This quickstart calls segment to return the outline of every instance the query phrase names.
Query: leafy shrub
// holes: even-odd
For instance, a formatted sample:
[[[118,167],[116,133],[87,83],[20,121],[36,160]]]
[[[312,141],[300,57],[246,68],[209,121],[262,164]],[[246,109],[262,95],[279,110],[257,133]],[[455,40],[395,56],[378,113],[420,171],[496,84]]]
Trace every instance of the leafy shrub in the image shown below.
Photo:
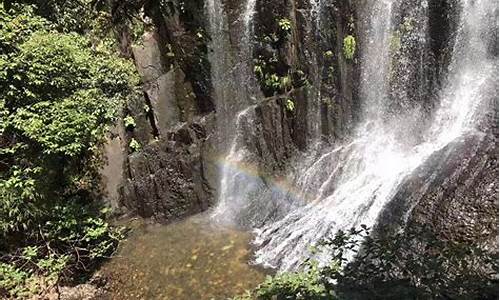
[[[295,104],[293,100],[291,99],[286,99],[286,103],[285,104],[286,108],[289,112],[293,112],[295,109]]]
[[[319,269],[309,261],[303,270],[295,273],[284,273],[269,278],[252,292],[247,293],[242,299],[361,299],[492,299],[498,298],[498,254],[487,251],[471,243],[457,242],[441,239],[425,226],[410,227],[404,232],[375,237],[370,235],[370,231],[365,225],[360,228],[338,232],[334,237],[324,241],[316,250],[331,255],[331,265]]]
[[[332,59],[334,56],[334,54],[332,50],[327,50],[329,51],[325,51],[323,54],[324,57],[328,59]]]
[[[100,259],[112,254],[121,236],[121,230],[111,227],[105,220],[105,215],[95,200],[100,196],[98,169],[101,163],[99,151],[108,125],[116,120],[117,109],[139,82],[133,63],[115,56],[112,50],[101,47],[93,48],[89,38],[71,32],[59,33],[60,24],[55,24],[35,14],[38,10],[31,6],[12,4],[9,11],[0,3],[0,297],[23,298],[37,292],[45,286],[72,279],[92,269]]]
[[[135,121],[133,117],[129,115],[127,115],[124,119],[124,125],[126,129],[132,130],[137,126]],[[149,108],[146,104],[145,108],[146,113],[150,111],[147,111],[146,110],[147,109],[149,110]]]
[[[340,232],[332,239],[325,242],[326,247],[331,248],[332,258],[345,264],[342,271],[323,269],[323,277],[335,280],[337,284],[328,286],[347,297],[370,297],[374,299],[489,299],[498,297],[498,254],[487,251],[472,243],[458,242],[440,238],[431,229],[423,224],[416,227],[409,227],[403,232],[375,237],[370,236],[368,228],[352,229],[347,232]],[[351,263],[347,264],[347,256],[351,254],[355,254],[356,259]]]
[[[263,300],[283,299],[304,300],[334,300],[333,295],[328,292],[322,281],[320,271],[316,265],[311,264],[304,271],[298,272],[280,274],[274,277],[268,277],[265,282],[258,287],[255,293],[256,299]]]
[[[268,276],[265,281],[261,284],[253,291],[247,291],[244,295],[236,297],[232,300],[249,300],[253,299],[262,300],[279,300],[283,299],[298,300],[334,300],[335,298],[332,292],[328,291],[321,276],[321,271],[315,263],[308,263],[302,271],[296,272],[290,272],[279,274],[275,276]]]
[[[130,147],[131,152],[136,152],[140,150],[141,149],[141,145],[136,139],[132,138],[129,144],[129,149]]]
[[[75,275],[80,275],[87,270],[92,269],[98,261],[111,255],[122,237],[122,229],[110,227],[93,208],[82,206],[76,203],[72,204],[63,203],[52,208],[54,214],[46,219],[43,228],[39,227],[40,233],[30,231],[26,241],[30,246],[20,247],[2,255],[0,259],[0,277],[5,279],[0,281],[0,295],[22,298],[38,293],[41,288],[54,285],[62,281],[72,280]]]
[[[83,33],[91,26],[92,20],[92,10],[90,8],[92,4],[93,0],[52,0],[48,1],[44,0],[18,0],[17,3],[22,3],[27,6],[28,5],[32,6],[36,14],[50,21],[53,25],[56,28],[60,31],[68,32],[73,31]]]
[[[307,81],[305,75],[302,71],[298,70],[294,72],[287,68],[285,68],[286,72],[280,69],[277,56],[269,57],[260,56],[256,59],[254,59],[254,72],[260,84],[261,88],[266,96],[271,96],[286,93],[294,88],[298,88],[306,85]]]

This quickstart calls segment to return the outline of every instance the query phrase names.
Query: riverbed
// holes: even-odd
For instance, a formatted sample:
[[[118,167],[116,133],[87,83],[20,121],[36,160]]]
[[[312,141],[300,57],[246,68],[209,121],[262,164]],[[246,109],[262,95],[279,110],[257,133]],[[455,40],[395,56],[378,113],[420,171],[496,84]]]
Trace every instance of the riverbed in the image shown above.
[[[249,264],[252,255],[250,246],[251,234],[247,232],[221,227],[210,222],[206,216],[201,215],[193,217],[183,221],[163,226],[139,224],[122,244],[116,256],[102,268],[101,272],[111,279],[108,285],[110,299],[164,299],[181,300],[228,299],[255,287],[264,279],[266,274],[263,270]]]

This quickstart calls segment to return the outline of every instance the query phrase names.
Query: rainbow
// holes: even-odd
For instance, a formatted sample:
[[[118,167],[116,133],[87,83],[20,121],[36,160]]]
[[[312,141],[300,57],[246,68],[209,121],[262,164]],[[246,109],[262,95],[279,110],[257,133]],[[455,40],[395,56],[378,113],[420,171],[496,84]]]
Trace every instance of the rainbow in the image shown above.
[[[288,195],[304,203],[313,203],[317,198],[310,195],[305,195],[303,191],[297,188],[292,181],[285,177],[281,177],[271,176],[261,173],[259,168],[256,164],[247,163],[239,161],[231,160],[223,156],[219,156],[215,161],[216,165],[223,168],[228,168],[232,170],[243,174],[249,177],[255,178],[257,180],[262,180],[270,189],[275,190],[285,195]]]

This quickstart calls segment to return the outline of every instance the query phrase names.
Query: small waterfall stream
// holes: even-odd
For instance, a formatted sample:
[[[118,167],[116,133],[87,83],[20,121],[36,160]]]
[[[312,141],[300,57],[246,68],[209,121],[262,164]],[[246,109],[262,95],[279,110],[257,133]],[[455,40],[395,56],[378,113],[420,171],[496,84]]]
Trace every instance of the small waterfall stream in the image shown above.
[[[220,183],[218,199],[218,204],[212,214],[213,219],[220,223],[238,227],[245,223],[245,227],[251,227],[269,219],[265,212],[273,211],[267,204],[271,201],[260,202],[261,206],[249,201],[250,197],[264,199],[263,195],[267,190],[266,183],[257,176],[258,170],[249,170],[254,176],[242,172],[238,169],[245,165],[253,165],[257,159],[246,147],[245,143],[248,137],[255,136],[255,128],[254,124],[255,116],[255,104],[249,104],[246,108],[232,112],[236,114],[233,118],[225,112],[219,115],[226,121],[218,126],[224,126],[221,130],[230,130],[232,134],[223,136],[231,137],[225,157],[220,164]],[[239,62],[237,79],[242,79],[237,84],[246,88],[247,96],[253,100],[257,97],[252,92],[257,89],[252,88],[253,71],[251,62],[252,50],[253,19],[255,12],[257,0],[247,0],[240,18],[243,24],[243,33],[239,47]],[[258,218],[254,217],[246,222],[240,220],[251,217],[247,212],[258,207],[263,212]],[[212,68],[220,68],[219,62],[226,53],[214,53]],[[220,31],[224,26],[212,26],[212,36],[224,36],[226,32]],[[209,14],[212,14],[211,7],[218,7],[222,10],[221,0],[209,0]],[[213,47],[218,48],[218,41],[213,39]],[[226,103],[231,101],[227,98]]]
[[[255,7],[255,0],[248,0],[243,21],[244,31],[242,35],[237,37],[241,40],[238,51],[232,51],[231,42],[231,29],[224,9],[223,0],[207,0],[205,5],[209,23],[209,28],[211,39],[209,55],[209,59],[211,68],[211,79],[213,87],[213,95],[217,108],[217,126],[220,137],[221,151],[227,153],[231,146],[227,141],[231,141],[234,134],[234,120],[239,113],[253,103],[252,90],[252,82],[250,74],[252,17]],[[231,26],[240,26],[232,24]]]
[[[321,150],[321,155],[296,164],[297,174],[293,174],[295,189],[282,192],[260,178],[257,170],[250,169],[256,159],[245,147],[245,139],[252,138],[253,105],[239,111],[234,123],[226,126],[236,127],[231,146],[222,169],[219,203],[214,213],[214,218],[226,223],[243,223],[242,218],[250,219],[249,226],[257,226],[255,243],[257,249],[255,262],[284,271],[297,268],[310,254],[309,249],[324,238],[341,230],[361,225],[373,226],[384,206],[392,197],[401,183],[432,154],[472,130],[481,113],[481,104],[486,98],[486,87],[497,84],[498,70],[495,60],[488,55],[487,42],[482,39],[490,33],[490,19],[498,12],[495,1],[461,0],[462,7],[458,31],[454,38],[453,52],[446,82],[440,93],[440,101],[432,116],[428,126],[411,122],[426,122],[418,110],[404,109],[395,113],[387,109],[390,101],[391,39],[396,26],[394,15],[399,13],[400,2],[396,0],[382,0],[369,3],[360,17],[368,22],[362,34],[364,39],[361,62],[361,77],[362,121],[346,143]],[[248,0],[244,17],[248,47],[250,43],[251,21],[256,1]],[[407,143],[404,137],[410,135],[422,136],[419,143]],[[321,0],[311,0],[313,10],[320,8]],[[427,0],[421,0],[422,10],[428,6]],[[416,127],[428,128],[423,132],[414,132]],[[230,168],[232,163],[240,164],[239,168]],[[241,172],[241,165],[246,166],[248,170]],[[221,4],[208,6],[218,8]],[[207,0],[211,3],[221,0]],[[400,120],[408,120],[404,125]],[[297,203],[304,204],[297,208]]]
[[[244,42],[249,46],[251,40],[253,25],[253,20],[255,12],[256,4],[257,0],[247,0],[244,13],[243,16],[245,32],[244,38]]]

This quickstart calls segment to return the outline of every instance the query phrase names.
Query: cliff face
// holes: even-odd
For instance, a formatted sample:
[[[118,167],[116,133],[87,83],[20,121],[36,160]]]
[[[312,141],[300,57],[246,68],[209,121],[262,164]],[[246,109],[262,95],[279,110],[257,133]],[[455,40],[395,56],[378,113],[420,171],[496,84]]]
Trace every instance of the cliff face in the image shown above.
[[[439,239],[473,244],[483,246],[492,251],[498,252],[498,202],[499,184],[497,179],[499,175],[498,152],[498,99],[493,93],[483,109],[491,113],[486,114],[473,133],[457,140],[435,153],[422,165],[406,178],[384,210],[380,215],[378,224],[381,234],[388,234],[391,227],[395,230],[402,228],[417,229],[427,225]]]
[[[181,8],[180,3],[171,3],[165,6],[146,3],[143,8],[143,20],[146,30],[141,40],[125,46],[132,55],[143,83],[143,88],[132,101],[126,104],[123,113],[123,120],[115,130],[121,138],[121,148],[126,157],[122,166],[121,183],[118,187],[119,196],[113,199],[114,206],[124,211],[160,222],[166,222],[206,210],[213,201],[214,189],[216,182],[213,163],[217,154],[210,148],[215,144],[211,141],[214,134],[214,104],[211,96],[210,67],[207,58],[207,37],[203,7],[203,1],[190,1],[189,5]]]
[[[227,153],[234,135],[233,121],[239,112],[249,106],[255,116],[247,126],[252,128],[244,144],[256,155],[260,172],[274,176],[286,173],[289,159],[305,149],[319,135],[330,142],[343,137],[352,126],[356,107],[357,59],[345,59],[342,51],[344,35],[355,34],[355,14],[353,4],[345,1],[332,1],[321,17],[325,22],[315,22],[310,16],[313,9],[308,1],[255,1],[255,12],[249,12],[246,1],[221,1],[221,20],[213,20],[206,2],[193,0],[187,7],[174,0],[166,7],[146,3],[144,7],[144,20],[148,28],[141,41],[123,47],[132,54],[143,82],[143,91],[124,108],[123,117],[133,117],[135,125],[127,127],[123,121],[114,132],[115,144],[106,148],[115,168],[107,167],[105,174],[112,186],[110,193],[114,206],[163,223],[205,210],[216,200],[220,177],[218,163]],[[122,176],[117,176],[117,145],[116,140],[121,140],[121,148],[125,155]],[[220,22],[220,29],[214,33],[209,22]],[[141,149],[134,152],[129,146],[132,141],[137,142]],[[252,35],[246,44],[241,42],[246,34]],[[289,22],[290,29],[284,28],[280,21]],[[119,197],[112,192],[116,186],[119,190]],[[251,20],[245,19],[245,13],[251,13]],[[117,177],[123,179],[121,184],[116,183]],[[217,56],[217,48],[224,53]],[[315,101],[320,94],[322,102]]]
[[[362,117],[362,60],[372,43],[360,33],[371,30],[372,25],[362,17],[368,15],[369,1],[240,0],[198,0],[189,2],[169,1],[167,6],[145,1],[143,19],[147,29],[141,41],[123,46],[131,52],[143,81],[143,90],[124,108],[123,117],[107,149],[110,162],[104,175],[108,178],[108,192],[118,208],[160,222],[167,222],[203,211],[214,205],[219,194],[223,161],[236,145],[245,149],[248,163],[256,169],[251,171],[263,181],[290,174],[292,162],[309,150],[314,143],[331,146],[347,138]],[[380,224],[417,226],[429,222],[440,236],[453,239],[474,239],[495,245],[498,201],[498,132],[495,128],[498,121],[498,103],[493,100],[485,110],[492,112],[478,127],[476,135],[466,136],[435,153],[398,187],[396,194],[378,218]],[[390,65],[388,101],[383,114],[404,124],[416,124],[409,131],[403,125],[400,134],[410,144],[418,144],[429,125],[452,55],[452,41],[458,29],[460,5],[456,0],[429,0],[426,5],[414,0],[402,3],[392,17],[396,26],[390,37]],[[415,110],[420,122],[406,119],[400,110]],[[488,48],[492,56],[499,57],[493,42]],[[346,49],[346,38],[352,38],[356,46]],[[134,119],[134,125],[127,124],[126,117]]]

